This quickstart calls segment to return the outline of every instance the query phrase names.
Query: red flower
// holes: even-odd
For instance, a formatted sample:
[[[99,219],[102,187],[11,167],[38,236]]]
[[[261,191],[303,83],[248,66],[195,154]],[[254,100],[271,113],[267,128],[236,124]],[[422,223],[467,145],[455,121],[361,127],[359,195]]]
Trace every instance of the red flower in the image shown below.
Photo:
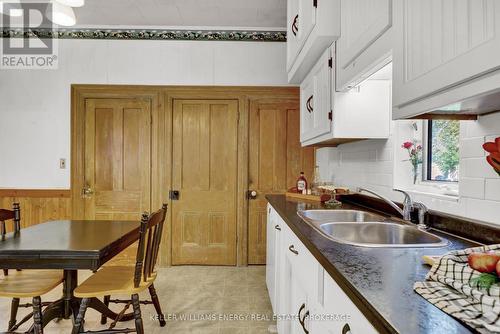
[[[413,146],[413,143],[408,141],[409,142],[404,142],[402,146],[402,148],[409,149]]]
[[[499,175],[500,177],[500,137],[496,137],[495,142],[488,142],[484,144],[483,145],[483,149],[489,153],[491,153],[486,157],[487,161],[494,169]]]

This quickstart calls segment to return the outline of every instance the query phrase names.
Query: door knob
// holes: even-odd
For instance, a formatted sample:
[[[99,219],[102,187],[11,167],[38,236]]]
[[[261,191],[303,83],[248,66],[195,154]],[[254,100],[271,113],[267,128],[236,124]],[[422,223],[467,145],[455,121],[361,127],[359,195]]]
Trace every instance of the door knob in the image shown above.
[[[170,190],[169,193],[169,199],[172,200],[179,200],[180,196],[180,192],[177,190]]]
[[[248,200],[249,199],[256,199],[258,194],[257,191],[253,190],[249,190],[247,193]]]
[[[85,198],[85,196],[89,196],[93,195],[94,191],[93,190],[90,186],[91,185],[87,184],[83,187],[82,192],[82,194]]]

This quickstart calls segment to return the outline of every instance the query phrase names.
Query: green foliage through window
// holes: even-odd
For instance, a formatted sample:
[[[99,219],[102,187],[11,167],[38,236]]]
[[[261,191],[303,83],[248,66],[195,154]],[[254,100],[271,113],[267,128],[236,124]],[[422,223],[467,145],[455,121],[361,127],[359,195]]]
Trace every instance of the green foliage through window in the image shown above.
[[[460,126],[459,121],[439,120],[431,120],[428,125],[429,131],[428,146],[427,179],[434,181],[441,181],[458,182],[459,172],[459,142]]]

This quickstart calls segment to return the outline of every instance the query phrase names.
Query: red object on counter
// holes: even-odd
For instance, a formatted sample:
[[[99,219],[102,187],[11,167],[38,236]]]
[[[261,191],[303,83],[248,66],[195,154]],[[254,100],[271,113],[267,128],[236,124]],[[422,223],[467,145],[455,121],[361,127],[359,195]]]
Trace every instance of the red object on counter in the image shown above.
[[[305,190],[307,191],[308,185],[307,181],[304,175],[304,172],[301,172],[299,177],[297,180],[297,189],[299,193],[303,193],[304,189]]]

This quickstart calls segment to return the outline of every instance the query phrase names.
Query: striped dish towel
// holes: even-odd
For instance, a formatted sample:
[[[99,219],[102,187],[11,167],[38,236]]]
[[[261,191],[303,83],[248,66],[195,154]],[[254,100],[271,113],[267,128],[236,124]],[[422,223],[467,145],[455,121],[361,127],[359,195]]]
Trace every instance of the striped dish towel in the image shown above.
[[[434,305],[448,314],[464,322],[474,328],[483,333],[493,332],[494,333],[500,333],[500,286],[496,284],[492,285],[488,290],[479,288],[470,284],[471,279],[478,277],[481,273],[468,266],[468,255],[473,252],[500,251],[500,244],[495,245],[485,246],[456,251],[453,251],[447,254],[434,264],[426,277],[426,282],[416,282],[413,289],[424,298]]]

